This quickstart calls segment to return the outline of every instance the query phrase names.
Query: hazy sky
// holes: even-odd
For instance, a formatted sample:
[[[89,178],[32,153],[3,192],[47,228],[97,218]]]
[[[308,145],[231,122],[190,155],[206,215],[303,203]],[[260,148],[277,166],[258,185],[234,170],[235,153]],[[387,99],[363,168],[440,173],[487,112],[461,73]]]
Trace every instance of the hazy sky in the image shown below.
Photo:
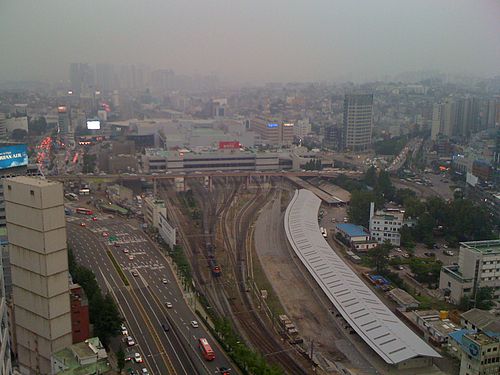
[[[358,80],[371,79],[406,71],[436,69],[444,72],[500,75],[500,0],[163,0],[0,0],[0,80],[36,79],[47,80],[68,80],[68,63],[75,62],[145,63],[153,67],[172,68],[178,73],[217,73],[222,79],[239,82],[332,80],[346,78]]]

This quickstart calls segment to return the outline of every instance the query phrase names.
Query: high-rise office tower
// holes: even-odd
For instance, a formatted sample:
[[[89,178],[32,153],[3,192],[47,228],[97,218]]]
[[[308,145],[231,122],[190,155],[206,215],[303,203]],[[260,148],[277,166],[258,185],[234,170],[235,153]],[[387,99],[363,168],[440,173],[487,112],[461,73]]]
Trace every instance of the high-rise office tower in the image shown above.
[[[364,150],[370,147],[372,141],[373,115],[373,94],[346,94],[344,100],[343,123],[342,140],[344,149],[355,150]]]
[[[95,80],[94,70],[86,63],[71,63],[69,75],[70,75],[70,90],[72,90],[74,94],[78,96],[84,93],[90,92],[94,90]]]
[[[4,189],[8,238],[9,242],[13,290],[14,329],[19,366],[22,374],[51,374],[51,355],[56,352],[72,344],[71,319],[65,222],[62,184],[55,182],[51,182],[38,178],[21,176],[5,179]]]

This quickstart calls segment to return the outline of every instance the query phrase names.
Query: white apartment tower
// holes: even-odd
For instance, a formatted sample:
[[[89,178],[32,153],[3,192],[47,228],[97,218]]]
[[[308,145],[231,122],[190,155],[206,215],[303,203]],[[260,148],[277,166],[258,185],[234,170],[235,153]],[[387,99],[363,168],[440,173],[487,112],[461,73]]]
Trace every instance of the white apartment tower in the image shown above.
[[[20,176],[6,179],[4,183],[4,192],[6,208],[6,217],[10,254],[13,290],[14,320],[14,329],[19,366],[22,374],[51,374],[51,355],[56,352],[72,344],[70,302],[68,275],[68,265],[62,184],[55,182],[51,182],[38,178]]]

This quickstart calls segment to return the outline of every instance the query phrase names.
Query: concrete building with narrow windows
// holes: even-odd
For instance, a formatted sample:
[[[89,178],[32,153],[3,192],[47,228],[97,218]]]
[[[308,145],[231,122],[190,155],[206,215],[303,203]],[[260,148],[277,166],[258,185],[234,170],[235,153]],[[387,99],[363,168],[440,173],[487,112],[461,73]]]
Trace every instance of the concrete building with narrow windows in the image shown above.
[[[346,94],[344,99],[343,120],[342,142],[344,149],[353,151],[364,150],[370,147],[372,142],[373,118],[373,94]]]
[[[72,344],[72,333],[68,271],[68,262],[63,191],[62,184],[31,177],[20,176],[4,180],[4,190],[7,228],[10,253],[13,293],[14,330],[19,367],[22,374],[51,374],[51,356],[56,352]]]
[[[397,208],[385,208],[381,210],[375,210],[375,205],[373,201],[370,206],[370,212],[369,227],[371,238],[381,244],[388,241],[394,246],[400,246],[401,237],[400,230],[404,225],[410,226],[414,225],[412,221],[406,221],[404,216],[405,212],[404,210]]]
[[[485,241],[478,241],[464,242],[460,243],[460,248],[458,264],[456,265],[443,266],[441,270],[439,286],[449,298],[452,303],[459,303],[463,296],[467,296],[474,297],[478,289],[484,287],[491,287],[494,292],[494,299],[500,302],[500,240],[487,240]]]

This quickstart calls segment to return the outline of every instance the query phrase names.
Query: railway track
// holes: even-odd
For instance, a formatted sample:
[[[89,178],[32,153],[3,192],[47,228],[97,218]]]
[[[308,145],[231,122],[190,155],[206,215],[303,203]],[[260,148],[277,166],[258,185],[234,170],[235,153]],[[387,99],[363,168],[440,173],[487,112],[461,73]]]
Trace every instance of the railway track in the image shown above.
[[[265,203],[271,191],[263,193],[260,185],[255,195],[246,203],[233,220],[232,233],[227,228],[226,222],[229,218],[228,206],[222,213],[222,236],[224,241],[224,245],[233,256],[232,261],[233,271],[236,277],[238,296],[230,301],[231,309],[253,345],[261,351],[261,352],[270,362],[278,365],[289,374],[305,374],[306,372],[302,367],[289,352],[293,348],[287,347],[283,347],[255,309],[248,289],[246,285],[246,260],[247,249],[246,242],[248,230],[252,220]],[[231,243],[230,238],[235,238],[234,245]]]
[[[290,352],[294,350],[291,346],[284,347],[272,332],[254,307],[249,290],[247,286],[246,263],[247,246],[246,242],[249,227],[258,210],[266,203],[268,196],[272,190],[266,191],[259,185],[255,194],[237,212],[234,218],[230,217],[231,207],[236,198],[242,183],[235,178],[231,182],[232,189],[227,189],[228,184],[215,183],[213,191],[209,192],[200,184],[194,183],[190,184],[203,213],[201,231],[183,236],[184,246],[191,263],[194,277],[198,282],[199,291],[203,293],[222,316],[228,317],[253,347],[259,351],[269,362],[279,366],[288,374],[305,374],[306,372]],[[213,277],[202,269],[203,258],[207,259],[206,246],[207,240],[213,244],[219,242],[223,244],[226,263],[222,270],[222,277],[218,278]],[[220,263],[222,253],[221,249],[216,249],[215,254]],[[190,226],[189,220],[183,219],[183,227]],[[220,225],[220,234],[217,230],[218,220]],[[177,208],[178,212],[184,217],[181,211]],[[222,238],[216,239],[218,233]]]

